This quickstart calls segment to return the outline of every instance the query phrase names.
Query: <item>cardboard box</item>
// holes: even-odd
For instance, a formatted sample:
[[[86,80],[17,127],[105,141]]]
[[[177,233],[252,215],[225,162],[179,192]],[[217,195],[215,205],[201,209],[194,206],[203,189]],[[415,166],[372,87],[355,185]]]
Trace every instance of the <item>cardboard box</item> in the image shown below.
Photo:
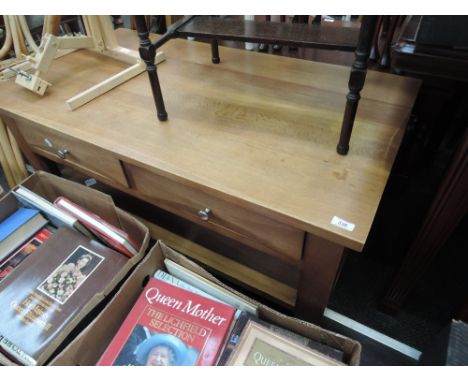
[[[181,254],[168,247],[163,243],[159,241],[151,250],[125,282],[111,301],[88,327],[56,357],[52,360],[51,365],[95,365],[98,361],[129,312],[148,281],[153,275],[157,269],[164,269],[164,259],[168,258],[244,298],[258,306],[259,318],[340,350],[344,352],[344,362],[350,365],[359,365],[361,349],[361,345],[356,341],[343,336],[323,329],[313,324],[287,316],[255,301],[226,286],[205,270]]]
[[[121,270],[102,294],[95,295],[93,299],[89,301],[82,312],[82,318],[91,312],[113,291],[124,278],[128,276],[133,269],[143,258],[147,250],[150,238],[149,231],[145,225],[126,212],[116,207],[113,202],[111,197],[101,192],[62,178],[40,171],[38,171],[26,179],[20,184],[33,191],[52,202],[59,196],[64,196],[75,202],[91,212],[95,213],[114,225],[129,233],[141,247],[138,255],[128,259],[126,266]],[[20,204],[12,193],[10,192],[0,199],[0,221],[7,217],[18,208]],[[77,319],[71,322],[67,329],[75,328],[84,324]],[[13,364],[0,353],[0,364],[8,365]],[[69,334],[65,332],[60,341],[69,340],[65,334]],[[88,315],[88,322],[91,321]]]

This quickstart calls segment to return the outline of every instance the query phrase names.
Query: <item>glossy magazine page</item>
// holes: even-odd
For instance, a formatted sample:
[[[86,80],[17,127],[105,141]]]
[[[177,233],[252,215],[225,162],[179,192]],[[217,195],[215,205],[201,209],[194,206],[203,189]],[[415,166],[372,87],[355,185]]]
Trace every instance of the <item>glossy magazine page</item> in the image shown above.
[[[221,348],[234,316],[235,309],[219,302],[206,298],[156,279],[151,279],[123,324],[103,355],[98,365],[139,365],[158,366],[213,365],[216,361]]]

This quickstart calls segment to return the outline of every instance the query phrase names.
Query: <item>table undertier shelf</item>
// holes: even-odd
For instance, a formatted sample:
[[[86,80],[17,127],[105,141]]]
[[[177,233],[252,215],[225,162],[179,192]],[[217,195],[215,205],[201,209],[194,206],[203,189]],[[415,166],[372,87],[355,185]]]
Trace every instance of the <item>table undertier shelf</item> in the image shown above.
[[[217,38],[222,40],[237,41],[244,41],[257,43],[282,44],[291,46],[341,50],[348,51],[354,51],[357,45],[359,29],[354,27],[340,28],[333,26],[321,24],[309,24],[266,22],[260,22],[248,20],[228,19],[209,16],[202,17],[194,17],[184,25],[177,29],[177,35],[184,37],[190,36],[202,38]]]

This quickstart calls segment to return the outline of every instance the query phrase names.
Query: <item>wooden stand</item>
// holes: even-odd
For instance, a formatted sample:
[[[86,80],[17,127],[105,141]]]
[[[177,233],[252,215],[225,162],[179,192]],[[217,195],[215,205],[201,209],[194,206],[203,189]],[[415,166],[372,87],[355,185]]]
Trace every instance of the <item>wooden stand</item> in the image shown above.
[[[21,86],[37,94],[42,96],[51,84],[42,78],[48,71],[52,62],[57,56],[60,50],[68,50],[67,53],[78,49],[91,49],[99,53],[116,59],[132,66],[65,101],[72,111],[141,73],[145,70],[145,65],[136,52],[119,46],[116,40],[110,18],[106,16],[83,16],[87,36],[70,36],[58,37],[50,33],[53,29],[53,18],[46,18],[44,27],[45,33],[40,46],[35,45],[28,29],[24,16],[9,16],[11,28],[19,24],[14,17],[18,17],[25,37],[35,54],[26,56],[26,61],[18,67],[8,69],[16,75],[16,83]],[[18,57],[22,55],[22,50],[17,47],[21,40],[18,35],[13,34],[13,40]],[[154,65],[164,60],[164,54],[160,52],[153,60]],[[33,70],[33,74],[27,72]]]
[[[363,88],[367,71],[367,63],[377,22],[379,16],[363,16],[361,28],[348,28],[344,31],[337,32],[337,28],[328,29],[316,24],[280,24],[279,29],[275,23],[258,23],[254,21],[221,20],[204,16],[199,17],[188,16],[172,25],[165,34],[152,44],[148,37],[147,25],[144,16],[135,16],[136,24],[140,40],[140,55],[147,63],[151,54],[172,38],[181,37],[195,37],[211,41],[212,64],[220,64],[220,59],[217,39],[278,45],[282,44],[297,47],[308,47],[324,49],[336,49],[350,51],[355,49],[356,59],[352,67],[349,79],[349,91],[341,129],[340,137],[336,150],[341,155],[346,155],[349,149],[349,144],[360,97],[360,92]],[[158,118],[162,121],[166,120],[167,116],[156,70],[150,65],[146,65],[152,87],[154,100],[157,107]]]

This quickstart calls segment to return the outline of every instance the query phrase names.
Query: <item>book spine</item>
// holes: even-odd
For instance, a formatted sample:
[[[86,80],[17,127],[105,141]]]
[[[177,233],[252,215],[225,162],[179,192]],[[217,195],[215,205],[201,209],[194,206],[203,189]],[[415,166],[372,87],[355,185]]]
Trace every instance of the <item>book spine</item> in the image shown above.
[[[0,349],[4,351],[8,355],[12,357],[19,362],[24,365],[29,366],[34,366],[37,364],[36,360],[27,354],[15,345],[4,336],[0,335]]]
[[[51,237],[52,233],[47,229],[43,229],[40,231],[23,245],[15,252],[4,260],[0,262],[0,282],[4,279],[24,260],[41,245]],[[31,252],[25,252],[25,248],[29,245],[34,245],[35,247]]]
[[[255,316],[248,314],[250,313],[243,312],[237,319],[231,329],[227,336],[227,339],[224,345],[223,350],[218,359],[217,364],[219,366],[225,366],[231,354],[239,341],[240,337],[245,326],[250,319],[255,319]]]

